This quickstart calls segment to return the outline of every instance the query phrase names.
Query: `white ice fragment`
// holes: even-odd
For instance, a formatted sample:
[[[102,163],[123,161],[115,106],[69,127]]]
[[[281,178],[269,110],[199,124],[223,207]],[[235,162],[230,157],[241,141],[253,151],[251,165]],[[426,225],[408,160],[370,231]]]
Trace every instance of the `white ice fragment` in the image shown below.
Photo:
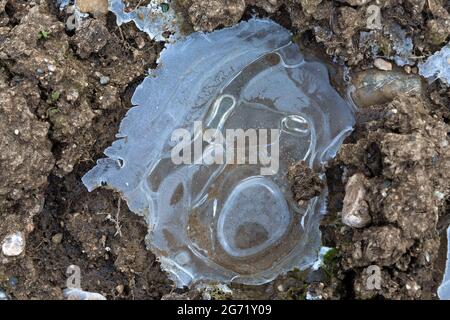
[[[74,288],[67,288],[63,290],[63,294],[66,299],[69,300],[106,300],[106,298],[102,295],[98,293],[84,291],[80,289]]]
[[[9,257],[18,256],[24,251],[25,247],[25,240],[24,236],[22,232],[16,232],[5,237],[2,243],[2,253],[6,256],[11,256]]]
[[[7,295],[4,291],[0,289],[0,301],[8,300],[8,296]]]
[[[301,204],[294,200],[286,174],[292,163],[303,160],[320,173],[324,164],[334,157],[343,140],[353,127],[354,119],[352,107],[330,84],[327,67],[318,61],[305,59],[297,45],[291,42],[291,33],[271,20],[253,19],[235,26],[210,33],[195,33],[168,46],[161,54],[158,68],[138,86],[132,98],[133,107],[122,121],[117,140],[105,152],[107,158],[98,160],[97,165],[82,178],[89,191],[101,186],[107,186],[121,192],[132,211],[145,217],[149,227],[146,243],[159,259],[162,267],[179,286],[189,285],[193,282],[204,280],[258,284],[266,283],[294,268],[307,269],[316,261],[321,242],[319,226],[326,206],[326,190],[319,196]],[[176,164],[172,157],[174,142],[170,139],[175,130],[182,129],[187,132],[189,150],[202,140],[193,127],[200,121],[204,125],[200,133],[213,129],[225,136],[229,129],[275,130],[278,134],[272,143],[266,140],[264,147],[277,145],[279,149],[278,170],[271,175],[261,175],[262,163],[250,164],[205,163],[210,156],[212,143],[205,140],[199,146],[206,146],[195,159],[200,162]],[[233,144],[231,150],[237,152]]]
[[[447,242],[448,240],[447,248],[448,252],[447,253],[447,258],[446,267],[442,282],[438,289],[438,297],[442,300],[450,300],[450,226],[447,230]]]
[[[313,300],[311,301],[318,300],[322,300],[322,296],[320,295],[315,295],[308,291],[306,294],[306,300]]]
[[[58,5],[60,10],[62,10],[67,6],[69,5],[70,1],[71,0],[57,0],[57,5]]]
[[[428,79],[432,81],[436,80],[437,78],[441,80],[445,83],[450,86],[450,43],[445,46],[439,51],[435,53],[426,60],[425,63],[419,64],[419,74]]]
[[[108,0],[109,4],[109,10],[116,15],[116,21],[118,26],[133,21],[138,29],[148,34],[150,38],[156,41],[171,41],[175,40],[179,37],[180,31],[177,17],[170,0],[151,0],[147,6],[141,6],[134,8],[129,12],[125,12],[125,5],[123,0]]]
[[[411,37],[407,36],[406,31],[401,28],[400,25],[394,23],[389,26],[389,35],[393,43],[393,48],[396,53],[394,57],[395,63],[399,66],[404,66],[410,64],[414,64],[414,61],[411,60],[413,49],[413,42]]]
[[[328,247],[322,246],[319,251],[318,257],[316,261],[314,263],[312,267],[312,269],[316,271],[323,266],[324,262],[324,258],[329,251],[333,249]]]

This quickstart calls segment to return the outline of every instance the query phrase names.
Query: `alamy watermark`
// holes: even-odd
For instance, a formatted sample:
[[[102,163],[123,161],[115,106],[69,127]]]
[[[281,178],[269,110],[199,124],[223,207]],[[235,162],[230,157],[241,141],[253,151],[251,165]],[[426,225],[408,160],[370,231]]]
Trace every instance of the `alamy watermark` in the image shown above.
[[[225,129],[225,136],[221,130],[210,128],[204,129],[201,120],[194,123],[193,133],[186,129],[178,129],[174,130],[171,137],[171,141],[175,144],[171,151],[171,158],[173,163],[177,165],[184,164],[211,165],[215,164],[219,165],[223,164],[238,165],[261,165],[260,171],[261,175],[273,175],[277,173],[279,168],[279,145],[280,129]]]
[[[67,268],[66,273],[67,277],[66,282],[66,288],[73,289],[80,289],[81,291],[81,270],[79,266],[75,265],[71,265]]]
[[[366,283],[366,289],[369,290],[380,290],[381,288],[381,269],[379,266],[375,265],[370,265],[365,271],[367,276]]]

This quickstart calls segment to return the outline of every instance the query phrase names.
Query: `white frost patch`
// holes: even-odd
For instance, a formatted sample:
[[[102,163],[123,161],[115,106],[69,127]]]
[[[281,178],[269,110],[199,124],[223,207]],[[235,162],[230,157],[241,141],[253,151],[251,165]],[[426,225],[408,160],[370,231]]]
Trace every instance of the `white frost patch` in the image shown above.
[[[433,81],[438,78],[448,85],[450,85],[450,42],[440,50],[428,58],[425,63],[419,65],[419,74],[428,79]]]
[[[316,271],[321,267],[322,267],[324,263],[324,259],[325,255],[333,248],[325,247],[321,247],[319,251],[318,258],[314,263],[312,267],[312,269]]]
[[[176,40],[180,32],[175,12],[173,8],[170,4],[171,1],[151,0],[149,4],[146,7],[140,6],[129,12],[125,12],[125,6],[122,0],[109,0],[109,10],[115,14],[118,27],[119,25],[133,21],[138,29],[148,34],[150,38],[159,41],[171,41]]]

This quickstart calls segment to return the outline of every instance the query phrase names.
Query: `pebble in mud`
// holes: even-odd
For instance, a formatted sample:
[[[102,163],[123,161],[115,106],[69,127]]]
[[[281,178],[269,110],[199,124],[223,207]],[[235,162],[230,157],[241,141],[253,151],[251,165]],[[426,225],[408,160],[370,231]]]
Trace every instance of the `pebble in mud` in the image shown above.
[[[377,69],[381,70],[388,71],[392,70],[392,64],[384,59],[378,58],[374,60],[374,65]]]
[[[61,243],[63,238],[63,234],[61,233],[57,233],[59,234],[55,234],[52,238],[52,242],[55,244],[59,244]]]
[[[25,241],[24,236],[22,232],[16,232],[5,237],[2,243],[2,253],[6,256],[15,257],[13,256],[18,256],[24,251],[25,247]]]
[[[350,178],[346,186],[345,191],[346,194],[344,200],[342,214],[342,221],[345,225],[356,228],[362,228],[368,225],[371,221],[371,217],[369,213],[369,207],[365,199],[366,191],[365,185],[367,181],[363,174],[357,173]]]
[[[108,0],[77,0],[76,4],[80,11],[83,12],[90,13],[95,15],[104,14],[108,13]]]
[[[405,93],[410,94],[422,92],[422,83],[420,77],[413,74],[409,75],[403,72],[393,71],[383,71],[375,69],[371,69],[356,74],[352,80],[354,86],[354,90],[352,94],[352,98],[357,106],[363,108],[375,105],[379,105],[390,102],[401,93]]]

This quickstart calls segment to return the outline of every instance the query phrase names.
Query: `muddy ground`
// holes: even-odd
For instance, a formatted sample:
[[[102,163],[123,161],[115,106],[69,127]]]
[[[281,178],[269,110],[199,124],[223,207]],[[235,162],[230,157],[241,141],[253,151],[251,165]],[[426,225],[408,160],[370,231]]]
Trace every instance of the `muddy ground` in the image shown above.
[[[256,287],[232,285],[233,295],[211,290],[206,296],[220,298],[304,299],[307,295],[327,299],[435,299],[445,262],[446,242],[444,230],[449,225],[450,163],[449,132],[450,108],[450,90],[438,80],[429,85],[417,76],[417,65],[450,40],[450,2],[436,0],[321,0],[182,0],[178,9],[188,29],[209,31],[227,26],[255,15],[271,18],[293,31],[295,40],[303,47],[311,49],[346,76],[334,79],[336,87],[343,87],[344,78],[356,87],[355,97],[370,104],[360,103],[355,130],[327,170],[327,182],[330,193],[328,212],[322,227],[324,244],[335,249],[326,257],[322,277],[308,285],[303,273],[295,270],[267,285]],[[12,299],[62,299],[68,265],[77,265],[81,268],[83,290],[101,293],[109,299],[139,299],[206,298],[200,290],[174,289],[151,252],[145,249],[146,226],[143,219],[132,214],[118,194],[108,190],[100,190],[88,193],[80,180],[115,138],[119,123],[131,105],[130,98],[149,68],[156,68],[156,60],[164,45],[150,40],[131,23],[117,28],[113,14],[92,14],[73,31],[64,27],[71,14],[56,7],[55,0],[0,0],[0,240],[16,232],[26,240],[25,247],[19,256],[11,257],[0,253],[0,290]],[[380,267],[382,278],[380,290],[368,290],[365,284],[372,265]],[[375,4],[381,12],[381,29],[368,28],[367,20],[372,14],[366,10]],[[398,50],[399,28],[412,38],[414,48],[406,54]],[[397,57],[408,59],[408,66],[398,68],[392,60]],[[373,71],[375,58],[383,58],[376,66],[393,71]],[[363,84],[372,81],[377,90],[366,92]],[[296,187],[294,177],[293,191],[300,200],[305,192]],[[317,181],[299,176],[296,181]],[[129,0],[130,9],[140,1]],[[308,170],[293,170],[300,175]]]

